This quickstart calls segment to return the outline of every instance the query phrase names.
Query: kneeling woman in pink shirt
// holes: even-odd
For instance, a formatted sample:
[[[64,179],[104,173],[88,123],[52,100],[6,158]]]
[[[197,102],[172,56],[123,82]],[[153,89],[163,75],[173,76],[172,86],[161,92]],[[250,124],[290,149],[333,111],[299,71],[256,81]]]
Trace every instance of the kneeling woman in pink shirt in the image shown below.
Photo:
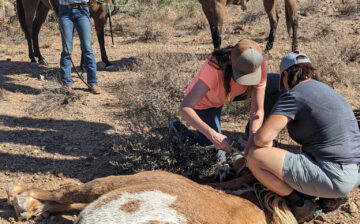
[[[258,44],[250,39],[243,39],[234,46],[216,50],[209,56],[197,75],[188,86],[185,93],[185,97],[180,106],[178,113],[185,122],[196,129],[197,133],[190,132],[178,119],[171,120],[170,125],[179,141],[188,141],[192,144],[209,145],[213,144],[218,151],[218,156],[221,162],[226,162],[225,152],[230,152],[231,150],[227,137],[221,133],[220,122],[220,118],[221,110],[224,104],[234,101],[235,98],[245,98],[247,92],[251,97],[251,106],[249,128],[249,142],[251,144],[254,134],[261,127],[264,117],[264,105],[265,91],[267,80],[266,61]],[[245,148],[245,154],[252,146],[248,144]],[[275,90],[278,91],[278,86]]]

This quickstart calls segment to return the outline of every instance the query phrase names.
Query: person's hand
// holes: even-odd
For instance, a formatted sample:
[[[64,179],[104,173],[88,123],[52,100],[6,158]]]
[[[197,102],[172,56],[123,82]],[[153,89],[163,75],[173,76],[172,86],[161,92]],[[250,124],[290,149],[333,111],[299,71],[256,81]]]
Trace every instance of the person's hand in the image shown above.
[[[222,150],[226,152],[231,152],[231,147],[227,138],[228,137],[224,135],[216,132],[214,132],[211,136],[211,141],[217,150]]]

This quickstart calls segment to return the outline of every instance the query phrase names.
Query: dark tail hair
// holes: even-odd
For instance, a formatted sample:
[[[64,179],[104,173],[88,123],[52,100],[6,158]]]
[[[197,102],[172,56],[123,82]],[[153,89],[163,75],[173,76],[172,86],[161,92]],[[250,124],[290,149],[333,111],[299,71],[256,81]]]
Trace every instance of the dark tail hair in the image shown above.
[[[26,35],[27,31],[25,17],[25,12],[23,7],[22,0],[17,0],[16,2],[18,14],[19,21],[22,29],[25,33]]]
[[[291,36],[290,31],[291,31],[291,27],[290,18],[287,7],[288,7],[286,0],[285,2],[285,12],[286,22],[288,35]]]

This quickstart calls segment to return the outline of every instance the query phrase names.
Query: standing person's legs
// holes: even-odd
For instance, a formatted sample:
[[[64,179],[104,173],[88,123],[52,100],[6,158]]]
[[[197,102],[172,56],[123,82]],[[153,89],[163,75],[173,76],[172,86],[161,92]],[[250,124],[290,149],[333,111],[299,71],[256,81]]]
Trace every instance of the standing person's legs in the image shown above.
[[[63,36],[62,34],[61,36],[62,40],[62,47],[63,49],[61,54],[60,65],[60,72],[63,83],[67,86],[72,86],[71,73],[71,64],[70,55],[72,54],[73,32],[73,30],[74,26],[72,17],[73,19],[72,9],[62,6],[60,6],[59,13],[59,20],[60,28],[62,31]]]
[[[85,65],[87,73],[87,79],[88,83],[90,86],[97,85],[96,64],[95,58],[92,50],[91,41],[91,26],[89,8],[87,7],[83,7],[76,9],[76,13],[74,15],[76,21],[75,25],[81,42],[81,49],[83,52],[84,57],[85,61]]]

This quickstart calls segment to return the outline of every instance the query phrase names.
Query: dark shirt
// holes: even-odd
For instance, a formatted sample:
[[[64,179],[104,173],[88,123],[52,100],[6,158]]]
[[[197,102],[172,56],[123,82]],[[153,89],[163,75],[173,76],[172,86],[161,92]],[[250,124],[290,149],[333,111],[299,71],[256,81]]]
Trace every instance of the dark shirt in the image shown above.
[[[288,117],[291,119],[287,125],[288,130],[290,137],[298,143],[302,145],[302,150],[316,160],[323,159],[343,163],[360,163],[360,133],[356,118],[350,106],[344,97],[325,84],[315,80],[310,80],[297,85],[289,91],[282,94],[272,110],[272,114],[280,114]]]

